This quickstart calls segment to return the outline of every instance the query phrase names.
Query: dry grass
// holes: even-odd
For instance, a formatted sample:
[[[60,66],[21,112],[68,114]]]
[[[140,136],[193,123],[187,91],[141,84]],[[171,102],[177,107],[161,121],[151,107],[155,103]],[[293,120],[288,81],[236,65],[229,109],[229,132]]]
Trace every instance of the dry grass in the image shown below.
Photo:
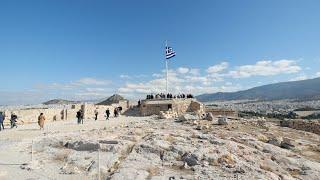
[[[218,159],[218,163],[223,164],[224,163],[230,165],[234,165],[236,162],[235,161],[230,154],[227,154],[222,156]]]
[[[160,169],[158,167],[152,166],[148,168],[147,171],[149,172],[149,176],[156,176],[160,175]]]
[[[261,163],[260,168],[266,171],[272,172],[272,168],[266,165],[262,165]]]
[[[176,141],[176,138],[171,135],[169,135],[165,137],[164,140],[170,142],[171,144]]]

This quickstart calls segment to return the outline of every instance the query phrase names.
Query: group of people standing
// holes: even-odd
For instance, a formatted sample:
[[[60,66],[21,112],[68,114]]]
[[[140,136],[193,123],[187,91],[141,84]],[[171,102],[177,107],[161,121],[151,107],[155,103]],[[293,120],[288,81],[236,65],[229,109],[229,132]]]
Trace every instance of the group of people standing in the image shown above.
[[[84,114],[82,110],[79,110],[76,115],[78,124],[83,124],[84,116]],[[120,106],[115,108],[114,109],[114,117],[119,117],[121,113],[123,108]],[[105,116],[106,120],[109,120],[111,113],[110,109],[108,107],[105,112]],[[94,112],[95,117],[94,117],[96,122],[98,119],[99,114],[99,110],[97,109],[96,108]]]
[[[173,95],[170,93],[166,94],[162,93],[154,95],[153,94],[147,95],[146,99],[169,99],[184,98],[193,98],[195,97],[191,94],[183,94]]]
[[[16,123],[18,118],[17,115],[16,115],[13,113],[12,112],[10,119],[10,124],[11,128],[17,127]],[[6,116],[4,112],[0,112],[0,131],[5,129],[4,126],[4,121],[6,118]]]
[[[15,127],[16,128],[18,127],[16,123],[17,123],[18,117],[15,113],[12,113],[10,119],[10,125],[11,129]],[[43,129],[44,129],[44,122],[46,119],[43,113],[41,113],[38,117],[38,125],[40,126],[40,130]],[[5,129],[4,126],[4,121],[6,118],[6,116],[4,112],[0,112],[0,131]]]
[[[40,130],[43,130],[44,128],[44,124],[46,120],[45,114],[41,113],[40,114],[38,117],[38,124],[40,128]],[[15,113],[12,113],[10,119],[10,124],[11,128],[18,127],[16,123],[17,123],[18,117]],[[84,113],[82,110],[78,110],[76,114],[77,122],[79,124],[83,124],[84,118]],[[4,112],[0,112],[0,131],[5,129],[4,127],[4,123],[6,116]],[[114,108],[114,117],[119,117],[122,111],[122,107],[118,107]],[[107,120],[109,120],[110,116],[111,113],[109,107],[105,112],[106,121]],[[98,117],[99,113],[97,108],[94,113],[95,113],[95,120],[98,120]]]

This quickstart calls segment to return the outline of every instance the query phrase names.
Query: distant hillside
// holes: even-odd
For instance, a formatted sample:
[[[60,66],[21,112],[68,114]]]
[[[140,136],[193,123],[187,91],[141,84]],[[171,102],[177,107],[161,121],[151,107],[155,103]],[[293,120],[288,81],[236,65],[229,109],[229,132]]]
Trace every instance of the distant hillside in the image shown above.
[[[254,88],[242,91],[234,92],[223,93],[219,92],[220,93],[206,94],[200,95],[196,97],[199,101],[205,102],[217,100],[243,100],[247,99],[252,100],[254,99],[259,100],[269,100],[292,99],[306,100],[313,99],[320,99],[320,78],[314,78],[316,79],[311,79],[299,81],[284,82],[256,87]]]
[[[125,100],[123,97],[117,94],[115,94],[113,95],[107,99],[99,103],[96,104],[99,105],[109,105],[117,103],[119,103],[119,101],[124,100]]]
[[[71,101],[62,99],[54,99],[43,103],[41,104],[48,105],[58,105],[71,104],[75,104],[80,102],[75,101]]]

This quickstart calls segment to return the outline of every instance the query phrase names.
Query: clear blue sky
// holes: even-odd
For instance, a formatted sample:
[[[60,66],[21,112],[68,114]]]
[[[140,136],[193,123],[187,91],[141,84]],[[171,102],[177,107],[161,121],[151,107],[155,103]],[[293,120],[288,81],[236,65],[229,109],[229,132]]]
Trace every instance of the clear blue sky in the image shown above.
[[[320,73],[320,1],[297,1],[293,0],[271,1],[246,1],[203,0],[199,1],[189,0],[164,0],[158,1],[90,0],[0,0],[0,47],[1,77],[0,104],[29,103],[37,103],[50,98],[88,99],[101,98],[117,92],[132,98],[142,97],[145,93],[159,91],[159,87],[154,87],[163,83],[164,53],[165,39],[175,50],[178,54],[171,62],[173,92],[185,92],[192,91],[196,94],[220,91],[237,90],[274,82],[317,77]],[[190,73],[191,69],[198,69],[198,73]],[[263,71],[272,71],[268,73],[258,73],[264,67]],[[269,61],[269,63],[259,63],[261,61]],[[185,82],[193,79],[193,83]]]

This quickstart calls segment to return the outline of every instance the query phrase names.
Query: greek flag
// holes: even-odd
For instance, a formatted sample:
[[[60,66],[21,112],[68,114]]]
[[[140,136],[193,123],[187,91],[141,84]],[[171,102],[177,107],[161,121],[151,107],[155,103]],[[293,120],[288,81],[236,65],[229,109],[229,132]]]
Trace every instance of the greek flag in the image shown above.
[[[166,46],[166,59],[169,59],[175,56],[176,55],[175,51],[172,51],[174,50],[170,47]]]

